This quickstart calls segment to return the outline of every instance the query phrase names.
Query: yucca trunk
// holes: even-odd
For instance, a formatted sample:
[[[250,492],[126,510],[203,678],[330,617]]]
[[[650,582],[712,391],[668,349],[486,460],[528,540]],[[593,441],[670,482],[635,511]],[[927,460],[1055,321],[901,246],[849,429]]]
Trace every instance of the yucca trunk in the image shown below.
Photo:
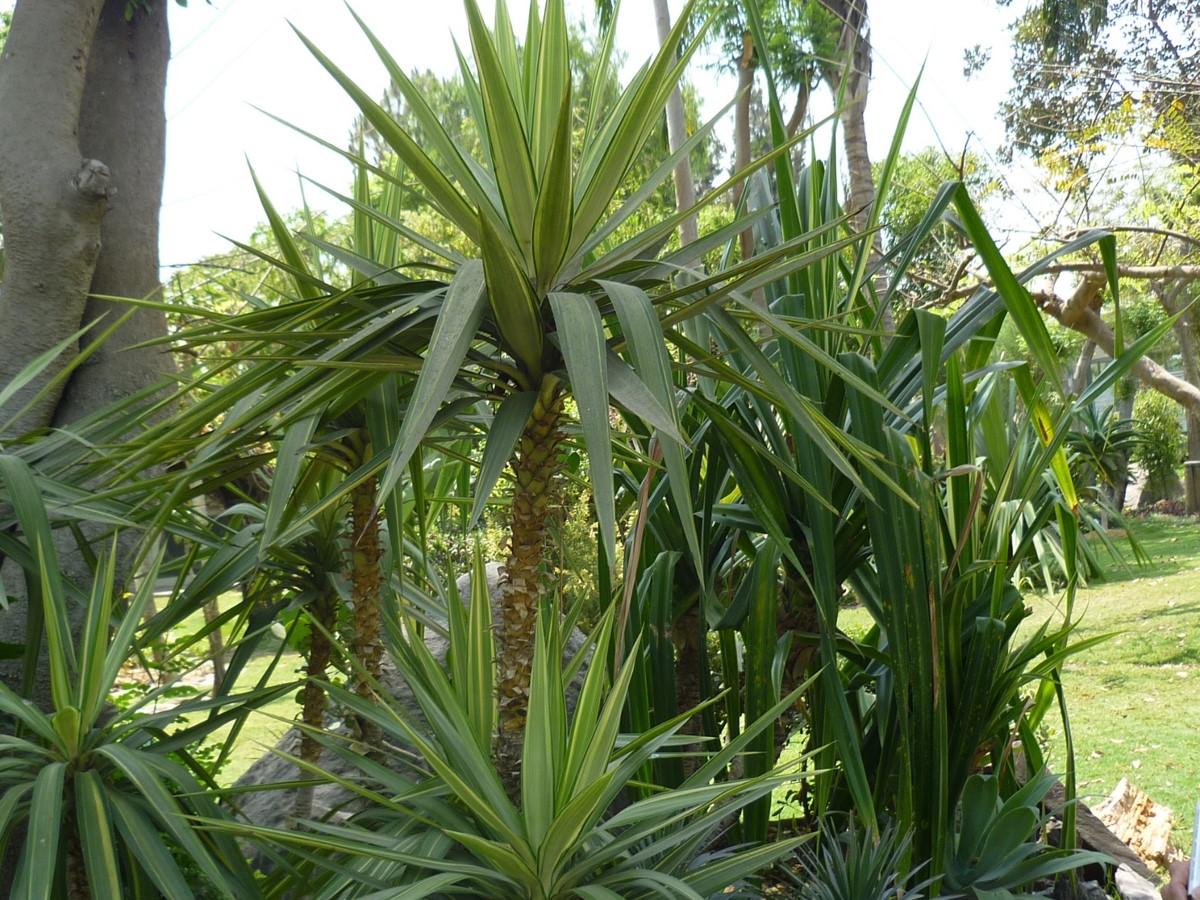
[[[71,829],[67,842],[66,871],[66,894],[67,900],[91,900],[92,894],[87,876],[86,867],[81,841],[77,829]],[[68,799],[72,800],[73,791],[68,791],[67,795]]]
[[[332,655],[333,646],[330,636],[337,626],[337,592],[330,586],[312,604],[306,668],[306,681],[303,694],[302,721],[308,729],[324,729],[324,714],[326,703],[325,689],[317,682],[325,680]],[[306,729],[301,736],[299,755],[301,760],[312,765],[319,763],[322,747],[312,732]],[[298,788],[295,798],[293,815],[297,819],[311,819],[313,803],[313,786]]]
[[[509,517],[509,544],[504,573],[498,656],[498,730],[495,751],[498,767],[511,796],[517,796],[521,750],[527,712],[538,608],[547,584],[542,566],[547,558],[547,527],[555,490],[554,484],[561,467],[559,456],[563,437],[561,426],[564,397],[558,388],[541,395],[519,441],[511,464],[515,478]]]
[[[382,632],[381,605],[382,582],[379,517],[377,507],[377,483],[372,477],[355,487],[351,494],[351,513],[352,521],[350,582],[353,607],[351,649],[354,657],[353,682],[355,693],[366,700],[374,696],[374,684],[380,680],[383,648],[381,636]],[[360,721],[358,725],[359,739],[370,748],[375,748],[379,739],[378,729]],[[364,440],[360,460],[364,463],[371,458],[371,448]]]
[[[817,635],[820,627],[816,601],[806,582],[789,565],[785,565],[785,579],[783,601],[777,622],[777,636],[781,639],[790,632],[792,639],[782,671],[781,694],[786,695],[796,688],[808,677],[819,648],[817,637],[801,637],[801,635]],[[777,720],[775,728],[775,749],[777,759],[790,735],[795,714],[800,712],[806,702],[803,696],[794,707]]]

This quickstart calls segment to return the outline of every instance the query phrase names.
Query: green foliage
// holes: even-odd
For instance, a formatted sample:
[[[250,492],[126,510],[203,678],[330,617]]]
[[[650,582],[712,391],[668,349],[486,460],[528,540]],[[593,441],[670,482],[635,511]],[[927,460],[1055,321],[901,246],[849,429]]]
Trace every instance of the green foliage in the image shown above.
[[[1116,407],[1109,407],[1098,413],[1090,407],[1081,412],[1067,438],[1067,446],[1072,454],[1077,480],[1082,485],[1095,485],[1100,491],[1096,499],[1105,504],[1119,482],[1129,477],[1129,463],[1138,442],[1138,436],[1134,420],[1121,417]],[[1119,514],[1121,510],[1110,510],[1110,514]]]
[[[1198,146],[1195,125],[1196,95],[1187,89],[1192,75],[1186,61],[1194,54],[1200,22],[1195,4],[1173,0],[1149,8],[1132,0],[1081,3],[1076,0],[1044,0],[1025,9],[1012,24],[1015,83],[1003,108],[1012,149],[1046,158],[1058,177],[1058,186],[1065,191],[1085,191],[1091,187],[1090,164],[1117,142],[1136,135],[1149,147],[1164,148],[1178,159],[1195,161]],[[1148,70],[1145,60],[1156,61]]]
[[[947,221],[940,222],[932,230],[921,228],[924,216],[943,185],[949,182],[962,182],[977,205],[982,205],[1004,191],[984,159],[975,153],[967,152],[959,160],[951,159],[941,149],[930,147],[914,153],[905,153],[895,160],[891,189],[884,198],[881,219],[890,245],[901,244],[917,234],[923,235],[923,242],[908,264],[900,288],[906,304],[912,307],[940,301],[944,306],[947,295],[959,287],[955,280],[962,278],[972,257],[969,238]],[[881,163],[874,166],[874,178],[878,180],[883,171]]]
[[[1143,390],[1138,395],[1134,404],[1133,416],[1138,437],[1132,457],[1146,472],[1148,487],[1161,497],[1167,496],[1169,488],[1177,479],[1177,473],[1186,448],[1184,432],[1180,422],[1180,409],[1177,402],[1155,391]]]
[[[975,900],[1012,900],[1032,883],[1095,862],[1105,862],[1105,854],[1075,850],[1046,850],[1037,837],[1050,815],[1039,806],[1057,779],[1043,771],[1032,778],[1019,791],[1001,799],[998,778],[993,775],[972,775],[963,793],[961,812],[962,826],[947,857],[945,885]]]
[[[1125,334],[1130,338],[1136,338],[1149,332],[1163,323],[1169,317],[1157,300],[1150,298],[1141,298],[1123,304],[1121,311]],[[1161,352],[1163,348],[1155,348]]]
[[[344,691],[332,691],[340,702],[378,724],[390,746],[411,746],[435,774],[431,780],[411,782],[330,741],[330,748],[360,765],[378,788],[354,788],[374,806],[345,825],[318,825],[314,833],[246,828],[244,833],[304,849],[313,867],[308,882],[318,897],[363,896],[377,890],[407,888],[412,896],[478,895],[519,898],[651,897],[667,892],[702,897],[741,883],[797,847],[800,838],[760,847],[707,852],[723,831],[722,821],[778,784],[778,778],[763,777],[731,782],[712,779],[759,732],[771,729],[773,714],[749,724],[742,738],[702,765],[680,789],[645,797],[608,816],[611,805],[653,755],[668,748],[687,715],[636,736],[621,736],[618,726],[639,648],[611,681],[603,664],[590,665],[579,686],[573,716],[568,717],[567,687],[580,660],[561,670],[561,632],[553,608],[540,617],[518,805],[506,795],[489,754],[496,705],[490,701],[495,668],[489,602],[477,586],[487,583],[482,558],[477,556],[473,577],[475,595],[469,615],[453,615],[449,624],[455,659],[443,670],[420,641],[392,630],[393,652],[425,715],[422,723],[399,707],[373,706]],[[606,659],[612,646],[612,613],[600,622],[593,661]]]
[[[793,877],[800,885],[799,898],[805,900],[924,900],[923,891],[931,881],[913,883],[919,873],[908,868],[909,839],[890,826],[877,836],[859,829],[851,818],[849,828],[839,834],[832,820],[825,821],[821,830],[824,841],[819,855],[808,847],[801,847],[798,854],[803,867],[803,878]]]
[[[156,888],[168,897],[192,894],[175,856],[179,849],[224,897],[252,896],[255,882],[235,842],[227,835],[194,829],[187,816],[222,821],[226,816],[204,785],[208,776],[185,754],[188,747],[225,722],[241,703],[266,700],[271,694],[187,702],[170,712],[145,714],[140,707],[162,695],[159,690],[133,708],[112,713],[105,707],[121,667],[134,648],[134,634],[153,589],[155,567],[129,602],[110,639],[109,630],[114,621],[114,554],[102,556],[90,594],[78,646],[72,646],[66,615],[66,591],[53,548],[35,539],[33,550],[40,564],[40,578],[29,583],[44,616],[52,699],[51,711],[44,712],[0,683],[0,705],[12,731],[0,738],[6,762],[0,771],[0,785],[4,798],[0,814],[3,842],[7,844],[19,822],[27,825],[25,843],[19,850],[13,895],[48,898],[86,893],[115,897]],[[168,735],[165,727],[186,711],[214,713],[197,726]]]

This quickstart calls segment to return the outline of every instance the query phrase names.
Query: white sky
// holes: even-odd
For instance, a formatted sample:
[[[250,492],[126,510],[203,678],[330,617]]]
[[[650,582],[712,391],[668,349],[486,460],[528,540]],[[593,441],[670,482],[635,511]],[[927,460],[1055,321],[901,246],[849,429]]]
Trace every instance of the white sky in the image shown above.
[[[342,191],[351,177],[347,163],[260,112],[256,107],[343,146],[356,110],[292,32],[288,21],[306,34],[373,96],[381,93],[387,78],[345,6],[333,0],[194,0],[185,8],[163,0],[170,7],[173,53],[167,89],[168,143],[161,246],[164,267],[189,262],[229,247],[221,235],[242,240],[263,217],[247,170],[248,159],[277,207],[284,211],[300,204],[297,172]],[[1014,9],[997,10],[994,0],[870,0],[875,70],[867,110],[870,147],[873,159],[886,154],[905,95],[924,64],[919,103],[904,145],[913,150],[940,141],[955,156],[969,143],[976,152],[991,153],[1004,138],[995,112],[1009,85],[1007,23]],[[354,0],[353,5],[406,69],[429,69],[448,74],[456,68],[450,33],[467,43],[461,0]],[[651,0],[624,0],[617,43],[635,65],[654,53],[656,39]],[[736,89],[732,78],[696,68],[690,75],[712,113],[725,104]],[[968,83],[962,75],[962,50],[977,43],[993,47],[993,58],[982,74]],[[574,18],[589,15],[593,0],[567,0]],[[309,187],[308,200],[317,209],[330,207],[319,191]],[[523,19],[525,0],[508,0],[514,18]],[[479,0],[486,16],[491,16],[492,0]],[[682,0],[671,0],[673,14],[682,7]],[[822,89],[818,100],[827,107],[827,91]]]

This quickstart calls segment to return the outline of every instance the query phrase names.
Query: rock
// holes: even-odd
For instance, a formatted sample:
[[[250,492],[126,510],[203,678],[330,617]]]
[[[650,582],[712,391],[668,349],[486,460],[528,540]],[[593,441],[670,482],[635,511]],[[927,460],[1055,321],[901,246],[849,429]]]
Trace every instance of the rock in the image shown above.
[[[1114,879],[1119,893],[1122,900],[1161,900],[1161,896],[1154,884],[1125,865],[1121,864],[1115,872]]]
[[[1146,879],[1153,877],[1152,872],[1143,860],[1109,830],[1085,803],[1076,802],[1076,827],[1078,844],[1082,849],[1098,851],[1107,855],[1126,869]],[[1059,782],[1052,787],[1044,802],[1048,808],[1053,809],[1065,804],[1065,791]],[[1081,872],[1083,877],[1103,879],[1107,876],[1098,865],[1086,866]]]
[[[296,788],[271,788],[271,786],[306,778],[294,764],[271,752],[258,759],[236,782],[230,803],[245,820],[256,825],[271,827],[287,827],[294,807]],[[354,795],[336,784],[322,784],[313,789],[313,819],[346,810]],[[382,678],[383,685],[405,710],[421,721],[423,717],[408,684],[390,659],[385,656]],[[320,762],[321,767],[339,777],[352,780],[360,776],[357,769],[335,754],[325,751]],[[487,567],[489,595],[492,599],[494,618],[500,597],[501,565],[490,562]],[[424,642],[435,658],[444,662],[448,649],[448,640],[428,628]],[[278,741],[275,750],[298,756],[301,734],[297,728],[292,728]],[[578,628],[568,637],[564,654],[564,665],[585,645],[586,637]],[[412,774],[412,756],[392,755],[394,769]],[[458,593],[464,604],[470,601],[470,580],[467,574],[457,580]],[[567,693],[568,710],[573,710],[585,665]],[[330,721],[327,727],[332,733],[345,736],[349,733],[342,721]]]

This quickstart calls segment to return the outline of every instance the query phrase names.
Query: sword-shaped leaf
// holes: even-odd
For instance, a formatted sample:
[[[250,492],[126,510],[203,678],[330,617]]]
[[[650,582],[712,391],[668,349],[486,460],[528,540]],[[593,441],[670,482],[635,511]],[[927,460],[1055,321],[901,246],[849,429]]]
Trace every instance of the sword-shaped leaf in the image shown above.
[[[468,0],[466,6],[474,54],[483,102],[484,119],[481,128],[490,147],[493,169],[507,219],[505,231],[513,237],[523,263],[531,262],[534,215],[536,200],[536,180],[523,120],[516,101],[521,83],[512,81],[501,60],[498,47],[488,30],[474,0]]]
[[[537,392],[527,391],[510,395],[504,399],[496,413],[488,430],[479,474],[474,491],[474,498],[468,528],[474,528],[506,464],[511,459],[518,440],[533,411],[537,398]]]
[[[534,224],[533,247],[538,289],[544,293],[555,287],[572,232],[573,223],[572,130],[571,94],[568,83],[562,95],[556,122],[553,126],[553,139],[547,152],[540,183]]]
[[[568,377],[577,405],[589,462],[594,499],[603,548],[616,547],[615,508],[607,378],[605,360],[606,344],[602,321],[599,312],[591,298],[578,294],[550,293],[549,300],[554,314],[559,343],[566,365]]]
[[[380,496],[386,496],[393,489],[443,402],[482,320],[486,306],[483,265],[473,260],[462,267],[451,283],[432,335],[426,364],[419,374],[411,402],[380,485]]]
[[[543,326],[538,304],[526,273],[512,256],[501,236],[486,218],[481,221],[482,242],[481,247],[487,287],[487,301],[491,307],[496,325],[507,350],[522,369],[530,375],[531,386],[540,381],[542,372]]]
[[[530,10],[529,37],[525,51],[527,61],[537,60],[534,67],[527,62],[525,76],[533,88],[531,100],[531,128],[534,165],[537,171],[549,172],[548,159],[553,155],[555,145],[560,141],[559,133],[562,129],[562,99],[570,94],[570,72],[568,54],[568,35],[563,0],[547,0],[540,28],[535,28],[537,20],[533,3]],[[571,128],[569,122],[565,128],[568,139],[568,159]],[[547,186],[544,179],[539,188],[544,192]],[[534,38],[538,39],[536,46],[529,42]],[[565,110],[570,117],[569,101]]]
[[[359,87],[306,37],[297,30],[298,37],[355,102],[364,116],[399,157],[409,167],[435,207],[459,228],[470,241],[479,242],[479,217],[474,206],[463,197],[459,190],[446,176],[440,168],[381,106]]]
[[[683,453],[683,438],[679,432],[674,383],[671,376],[671,361],[662,337],[662,327],[648,295],[639,288],[614,282],[600,282],[616,311],[636,371],[651,394],[670,415],[673,428],[669,430],[660,429],[660,443],[670,482],[672,497],[679,511],[679,516],[700,582],[706,584],[691,498],[687,468]]]
[[[404,98],[412,115],[420,126],[422,138],[438,155],[447,172],[456,182],[475,206],[486,209],[492,208],[488,194],[471,165],[471,160],[465,156],[448,133],[440,119],[428,104],[420,88],[411,80],[384,45],[352,9],[351,13],[370,42],[387,70],[392,83]]]

